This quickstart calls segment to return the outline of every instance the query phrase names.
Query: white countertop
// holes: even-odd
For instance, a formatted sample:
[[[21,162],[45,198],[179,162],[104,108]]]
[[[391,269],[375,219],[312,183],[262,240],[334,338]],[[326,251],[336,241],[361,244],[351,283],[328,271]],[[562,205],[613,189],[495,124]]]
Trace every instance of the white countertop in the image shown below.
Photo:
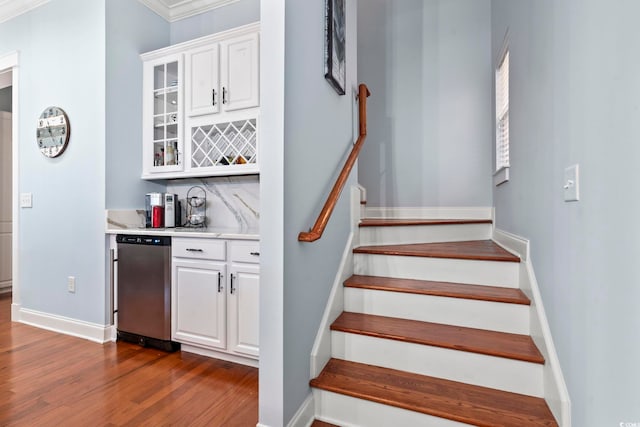
[[[226,239],[230,239],[259,240],[259,231],[257,227],[237,226],[216,226],[204,228],[179,227],[175,228],[146,228],[143,226],[144,222],[144,211],[138,210],[106,210],[106,217],[105,234],[114,234],[147,235],[179,237],[217,238]]]
[[[213,227],[211,228],[152,228],[126,227],[119,227],[109,223],[109,227],[105,230],[107,234],[151,235],[178,237],[190,237],[213,238],[236,239],[255,240],[259,240],[259,230],[232,228]]]

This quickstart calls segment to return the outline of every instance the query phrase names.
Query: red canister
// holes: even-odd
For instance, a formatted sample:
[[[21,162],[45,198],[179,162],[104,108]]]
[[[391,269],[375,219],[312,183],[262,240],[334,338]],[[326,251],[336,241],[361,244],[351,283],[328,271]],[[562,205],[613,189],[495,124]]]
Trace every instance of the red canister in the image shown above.
[[[151,227],[154,228],[162,228],[164,225],[164,207],[162,206],[152,206],[152,210]]]

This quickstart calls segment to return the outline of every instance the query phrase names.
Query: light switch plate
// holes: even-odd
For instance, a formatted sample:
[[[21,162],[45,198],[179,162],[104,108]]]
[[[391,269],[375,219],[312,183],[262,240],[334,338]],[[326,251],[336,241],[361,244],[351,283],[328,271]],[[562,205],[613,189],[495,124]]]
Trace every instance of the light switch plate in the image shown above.
[[[20,207],[23,208],[32,208],[32,193],[20,193]]]
[[[570,202],[571,201],[579,201],[579,166],[578,164],[565,168],[564,179],[564,201]]]

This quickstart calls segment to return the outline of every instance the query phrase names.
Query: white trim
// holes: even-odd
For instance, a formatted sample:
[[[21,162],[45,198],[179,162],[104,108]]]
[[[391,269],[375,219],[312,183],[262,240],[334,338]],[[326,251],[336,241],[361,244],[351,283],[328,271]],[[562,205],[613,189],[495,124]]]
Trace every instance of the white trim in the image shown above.
[[[507,167],[503,167],[496,171],[493,176],[493,180],[494,186],[498,186],[504,183],[509,181],[509,172],[510,168],[508,165]]]
[[[493,207],[365,207],[365,218],[412,219],[493,219]]]
[[[315,418],[315,403],[313,393],[310,392],[306,399],[303,402],[290,421],[287,425],[287,427],[309,427],[313,422]]]
[[[318,376],[331,357],[331,335],[330,326],[337,317],[341,314],[344,309],[344,292],[343,285],[344,281],[353,274],[354,270],[353,247],[353,239],[354,235],[352,231],[349,236],[342,257],[329,297],[311,352],[310,363],[311,368],[310,373],[311,378]]]
[[[224,6],[237,2],[239,0],[184,0],[170,6],[161,0],[138,0],[143,4],[155,12],[167,21],[172,22]]]
[[[359,217],[359,203],[361,191],[358,187],[354,186],[350,190],[351,202],[351,231],[347,240],[342,256],[319,327],[311,352],[310,359],[310,378],[314,378],[319,375],[322,370],[331,357],[331,336],[330,325],[344,310],[344,291],[343,284],[346,279],[353,275],[355,266],[353,252],[354,244],[357,240],[357,236]]]
[[[7,71],[4,71],[0,70],[0,89],[3,89],[12,85],[12,75],[11,70]]]
[[[562,372],[543,304],[542,298],[529,254],[530,250],[530,241],[499,229],[494,229],[493,240],[512,252],[517,254],[522,258],[520,275],[521,279],[520,283],[521,289],[532,299],[531,326],[531,335],[535,343],[545,358],[544,375],[545,398],[552,412],[558,421],[561,427],[571,427],[571,403],[569,393]]]
[[[159,59],[168,55],[177,54],[182,55],[183,51],[206,45],[215,42],[248,34],[259,32],[261,27],[259,21],[236,27],[228,30],[215,33],[162,48],[148,52],[142,53],[140,57],[143,61],[147,61]]]
[[[245,357],[238,355],[233,354],[200,347],[186,344],[181,344],[181,349],[182,351],[196,354],[208,357],[227,361],[240,364],[247,366],[258,368],[259,362],[258,360]]]
[[[19,259],[19,224],[20,220],[19,203],[19,150],[20,152],[19,140],[19,53],[15,51],[10,53],[0,56],[0,72],[6,70],[11,70],[12,80],[12,190],[12,294],[12,320],[19,318],[20,297],[19,286],[20,282]]]
[[[494,229],[492,239],[505,249],[520,257],[522,261],[527,261],[529,258],[529,241],[518,236],[499,229]]]
[[[110,341],[111,329],[110,325],[102,325],[37,311],[23,308],[19,308],[19,317],[18,321],[25,324],[63,334],[81,338],[101,344]]]
[[[6,0],[4,1],[0,1],[0,23],[5,22],[34,9],[43,5],[49,2],[51,0],[22,0],[18,1],[12,0]]]

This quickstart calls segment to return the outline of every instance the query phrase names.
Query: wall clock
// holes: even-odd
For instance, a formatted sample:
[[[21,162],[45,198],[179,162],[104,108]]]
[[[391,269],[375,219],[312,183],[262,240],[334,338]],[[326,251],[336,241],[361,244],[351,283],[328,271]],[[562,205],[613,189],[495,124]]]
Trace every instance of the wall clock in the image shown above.
[[[48,157],[53,158],[62,154],[67,147],[70,137],[70,125],[68,117],[64,110],[58,107],[52,106],[46,108],[41,114],[38,120],[37,127],[37,144],[42,154]]]

